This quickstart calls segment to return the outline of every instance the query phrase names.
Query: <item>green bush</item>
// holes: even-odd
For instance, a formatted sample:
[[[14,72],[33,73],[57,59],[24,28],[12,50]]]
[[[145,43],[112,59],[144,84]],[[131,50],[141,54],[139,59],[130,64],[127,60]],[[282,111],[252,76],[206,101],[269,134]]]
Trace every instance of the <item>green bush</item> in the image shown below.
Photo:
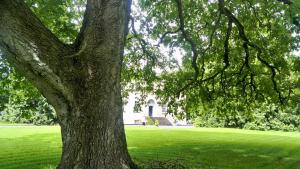
[[[274,105],[263,105],[259,108],[255,109],[254,112],[241,114],[237,113],[231,113],[220,115],[214,112],[208,112],[204,114],[201,114],[197,117],[193,119],[193,125],[200,127],[221,127],[240,128],[265,131],[269,130],[282,131],[300,131],[300,103],[296,108],[292,109],[280,110]]]
[[[225,121],[225,120],[220,117],[221,118],[216,118],[211,114],[210,114],[203,116],[199,116],[194,119],[193,122],[194,125],[200,127],[210,127],[215,128],[220,127],[224,127]]]
[[[157,128],[159,125],[159,121],[157,120],[155,120],[154,124]]]
[[[55,114],[54,109],[47,103],[45,99],[41,98],[38,100],[37,105],[34,107],[30,107],[29,108],[25,101],[17,104],[14,103],[6,104],[6,107],[0,117],[0,120],[9,122],[14,123],[26,123],[38,125],[49,125],[56,124],[57,122],[57,118]]]
[[[151,117],[147,116],[146,119],[146,125],[155,125],[155,123],[152,119]]]

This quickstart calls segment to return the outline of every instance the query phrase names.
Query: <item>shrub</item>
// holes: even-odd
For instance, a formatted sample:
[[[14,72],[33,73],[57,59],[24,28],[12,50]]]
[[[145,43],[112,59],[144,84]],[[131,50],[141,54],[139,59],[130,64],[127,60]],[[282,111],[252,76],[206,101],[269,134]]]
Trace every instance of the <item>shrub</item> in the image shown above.
[[[263,105],[259,108],[256,109],[251,113],[247,116],[242,114],[236,113],[224,113],[222,116],[214,112],[205,113],[193,119],[193,125],[200,127],[222,127],[241,128],[253,130],[258,130],[265,131],[269,130],[282,131],[300,131],[300,103],[296,108],[283,110],[279,110],[276,105]]]
[[[224,127],[225,121],[223,118],[219,117],[217,118],[211,114],[206,114],[208,115],[200,116],[197,117],[192,121],[195,126],[202,127]]]
[[[158,127],[159,125],[159,121],[157,120],[155,120],[154,125]]]
[[[155,123],[152,119],[151,117],[147,116],[146,119],[146,125],[154,125]]]
[[[41,99],[37,99],[35,106],[30,107],[26,101],[22,102],[15,103],[13,102],[9,102],[0,117],[0,120],[9,122],[14,123],[28,123],[38,125],[52,125],[57,123],[57,118],[54,109],[48,104],[44,98],[39,98]]]

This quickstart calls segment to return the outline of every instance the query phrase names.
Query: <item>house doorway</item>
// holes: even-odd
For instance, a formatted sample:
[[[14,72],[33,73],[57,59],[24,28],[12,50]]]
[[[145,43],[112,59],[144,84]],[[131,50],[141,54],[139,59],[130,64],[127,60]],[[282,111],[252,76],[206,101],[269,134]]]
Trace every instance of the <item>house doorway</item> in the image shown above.
[[[153,99],[150,99],[148,102],[148,114],[151,118],[153,116],[153,112],[155,103]]]
[[[153,115],[153,106],[149,106],[149,110],[148,113],[149,111],[149,116],[152,117]]]

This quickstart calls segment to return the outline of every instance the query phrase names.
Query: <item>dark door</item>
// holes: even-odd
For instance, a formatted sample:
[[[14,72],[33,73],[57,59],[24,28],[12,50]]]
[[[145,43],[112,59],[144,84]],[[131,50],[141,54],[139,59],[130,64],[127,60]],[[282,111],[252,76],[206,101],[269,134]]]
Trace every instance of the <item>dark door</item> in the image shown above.
[[[149,106],[149,116],[152,117],[153,113],[153,106]]]

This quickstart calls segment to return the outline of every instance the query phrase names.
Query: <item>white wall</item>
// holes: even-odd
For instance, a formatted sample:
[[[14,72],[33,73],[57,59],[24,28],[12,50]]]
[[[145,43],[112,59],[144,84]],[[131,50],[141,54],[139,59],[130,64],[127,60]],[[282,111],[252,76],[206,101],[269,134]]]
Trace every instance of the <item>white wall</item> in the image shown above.
[[[146,117],[149,116],[149,108],[148,101],[152,99],[154,102],[155,103],[150,105],[153,106],[153,112],[152,117],[165,117],[174,125],[176,125],[178,123],[181,123],[181,125],[187,124],[185,122],[185,121],[186,120],[182,121],[175,120],[175,118],[171,115],[165,114],[168,112],[163,112],[163,107],[159,104],[159,100],[157,100],[155,96],[150,94],[146,97],[145,102],[146,100],[146,104],[141,105],[141,111],[139,112],[134,112],[135,100],[140,97],[140,95],[135,93],[130,93],[127,99],[126,98],[127,102],[123,107],[123,116],[124,124],[137,124],[137,122],[142,123],[142,122],[146,122]],[[175,121],[177,122],[176,124],[174,123]]]

